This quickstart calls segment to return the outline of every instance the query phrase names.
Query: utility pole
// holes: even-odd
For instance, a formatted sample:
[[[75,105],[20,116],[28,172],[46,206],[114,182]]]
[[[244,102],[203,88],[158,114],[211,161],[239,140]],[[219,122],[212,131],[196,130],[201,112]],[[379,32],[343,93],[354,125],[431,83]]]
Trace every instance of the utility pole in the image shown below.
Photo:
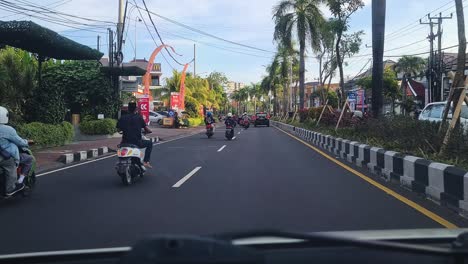
[[[373,52],[372,83],[372,110],[374,118],[378,118],[382,116],[383,102],[383,56],[384,50],[385,30],[386,0],[372,0],[372,48]]]
[[[122,55],[121,57],[122,51],[123,34],[124,28],[124,22],[127,6],[126,4],[124,9],[124,0],[118,0],[119,2],[118,13],[117,34],[117,48],[116,52],[117,62],[118,67],[121,64],[122,60]]]
[[[114,65],[113,60],[114,56],[113,47],[113,33],[112,29],[108,28],[108,42],[109,40],[108,47],[108,51],[109,63],[109,67],[113,67]]]
[[[194,42],[193,46],[194,60],[194,77],[196,77],[196,45]]]
[[[430,17],[432,16],[428,15],[429,20],[432,21],[433,19],[438,21],[437,22],[438,28],[436,36],[437,36],[438,40],[437,64],[436,67],[437,68],[436,75],[436,83],[433,101],[443,101],[443,95],[444,91],[442,89],[442,74],[443,76],[442,64],[443,60],[442,59],[442,55],[441,50],[442,46],[441,41],[442,43],[442,30],[441,26],[444,19],[452,19],[453,15],[452,13],[447,17],[442,17],[442,13],[440,11],[439,16],[435,17]]]
[[[433,32],[433,27],[435,23],[431,21],[430,16],[428,13],[427,17],[429,18],[429,22],[422,22],[421,18],[420,20],[420,24],[426,24],[430,26],[430,33],[428,37],[430,44],[430,53],[428,67],[428,71],[427,75],[428,81],[428,94],[426,99],[425,97],[425,104],[432,102],[434,97],[433,80],[434,57],[434,43],[435,36]]]
[[[97,50],[100,51],[100,35],[97,35]]]

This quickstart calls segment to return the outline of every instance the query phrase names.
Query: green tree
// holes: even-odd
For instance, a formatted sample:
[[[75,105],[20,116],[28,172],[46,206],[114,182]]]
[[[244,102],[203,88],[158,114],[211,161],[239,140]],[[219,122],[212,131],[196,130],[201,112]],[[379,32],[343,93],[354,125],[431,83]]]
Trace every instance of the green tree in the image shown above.
[[[400,72],[404,74],[404,78],[403,79],[415,77],[419,75],[424,71],[426,66],[426,62],[423,58],[414,56],[402,56],[398,61],[395,67],[396,72]]]
[[[426,61],[422,58],[414,56],[404,56],[400,58],[395,66],[395,71],[403,73],[403,76],[400,89],[403,94],[403,99],[402,106],[404,110],[404,114],[409,113],[412,109],[415,102],[411,99],[407,98],[406,93],[404,90],[405,85],[408,81],[421,74],[424,70],[426,66]]]
[[[364,6],[363,0],[326,0],[328,6],[332,14],[335,18],[333,24],[334,31],[336,35],[335,46],[336,59],[338,68],[339,69],[340,79],[341,96],[343,100],[345,95],[344,88],[344,74],[343,67],[344,57],[347,55],[343,53],[343,48],[350,50],[355,47],[349,40],[355,39],[356,35],[352,34],[344,37],[345,32],[348,30],[350,17],[353,14]],[[346,41],[348,38],[348,43],[344,45],[341,43]],[[358,37],[363,33],[357,35]]]
[[[319,49],[317,53],[317,59],[319,63],[319,82],[322,89],[320,93],[322,103],[325,103],[328,96],[329,89],[331,81],[333,77],[337,67],[334,45],[335,41],[334,22],[333,20],[329,20],[322,24],[320,30],[320,44]],[[328,84],[325,89],[325,82],[326,84],[328,79]]]
[[[20,122],[25,118],[27,114],[26,107],[28,102],[32,96],[32,92],[37,84],[35,77],[37,70],[37,60],[28,52],[18,49],[10,47],[5,48],[0,50],[0,105],[8,108],[11,114],[11,122],[15,123]]]
[[[395,114],[395,104],[396,100],[401,98],[402,94],[400,88],[399,90],[398,82],[396,78],[396,74],[391,68],[387,68],[384,70],[383,81],[384,85],[383,86],[383,92],[386,99],[391,101],[392,105],[392,109]],[[369,93],[372,89],[372,77],[370,76],[357,80],[356,84],[361,86],[365,88]]]
[[[297,32],[297,39],[299,43],[299,82],[300,104],[300,109],[304,109],[305,79],[305,61],[306,41],[310,41],[313,49],[318,51],[319,43],[319,29],[324,20],[323,16],[319,8],[320,0],[284,0],[274,7],[273,16],[275,23],[274,39],[289,48],[292,48],[293,32]]]
[[[62,63],[58,62],[48,65],[44,70],[43,82],[50,86],[48,89],[57,90],[64,88],[64,93],[65,105],[73,113],[81,114],[82,116],[89,115],[96,117],[99,114],[103,114],[107,117],[112,118],[116,118],[119,109],[121,104],[118,93],[112,86],[109,78],[100,71],[101,65],[95,61],[66,61]]]

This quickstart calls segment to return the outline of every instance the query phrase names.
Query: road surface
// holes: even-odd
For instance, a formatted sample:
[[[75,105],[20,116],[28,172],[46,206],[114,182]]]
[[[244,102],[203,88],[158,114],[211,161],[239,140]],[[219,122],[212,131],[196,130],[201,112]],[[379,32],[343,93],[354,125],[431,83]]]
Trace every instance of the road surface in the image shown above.
[[[252,127],[247,130],[236,129],[236,138],[232,141],[224,140],[224,129],[217,129],[214,138],[208,139],[202,133],[158,145],[153,149],[152,163],[154,167],[144,179],[129,187],[123,186],[114,169],[115,157],[106,158],[45,175],[39,176],[37,188],[31,197],[12,200],[0,204],[0,254],[39,251],[130,246],[137,240],[148,235],[161,233],[182,234],[209,234],[222,232],[258,229],[275,229],[306,232],[325,231],[424,228],[441,228],[440,224],[353,174],[276,128]],[[415,201],[425,203],[421,199]]]

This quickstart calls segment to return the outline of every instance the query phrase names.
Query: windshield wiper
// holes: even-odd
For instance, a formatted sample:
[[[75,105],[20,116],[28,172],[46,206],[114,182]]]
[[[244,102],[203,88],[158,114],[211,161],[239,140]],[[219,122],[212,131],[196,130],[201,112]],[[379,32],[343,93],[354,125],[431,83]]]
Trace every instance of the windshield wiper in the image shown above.
[[[429,255],[448,256],[468,256],[468,233],[461,233],[452,244],[452,247],[445,248],[432,246],[377,240],[362,240],[346,237],[342,237],[335,235],[320,233],[316,234],[312,233],[301,233],[287,232],[272,230],[264,230],[260,231],[256,231],[225,233],[211,236],[214,238],[231,242],[232,243],[238,242],[244,240],[249,240],[268,237],[272,238],[291,240],[301,243],[325,244],[333,246],[348,246],[378,250],[395,251],[410,253]]]

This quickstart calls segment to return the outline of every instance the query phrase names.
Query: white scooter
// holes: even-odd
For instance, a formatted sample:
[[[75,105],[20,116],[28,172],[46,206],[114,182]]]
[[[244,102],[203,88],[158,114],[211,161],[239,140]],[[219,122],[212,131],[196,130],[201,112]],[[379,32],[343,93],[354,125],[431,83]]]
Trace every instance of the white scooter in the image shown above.
[[[143,178],[146,169],[143,165],[143,160],[145,153],[146,148],[140,148],[136,145],[123,143],[123,144],[118,145],[118,149],[117,154],[119,160],[116,165],[116,169],[118,174],[121,178],[123,184],[127,186],[130,185],[140,178]],[[148,140],[143,133],[142,140]]]

